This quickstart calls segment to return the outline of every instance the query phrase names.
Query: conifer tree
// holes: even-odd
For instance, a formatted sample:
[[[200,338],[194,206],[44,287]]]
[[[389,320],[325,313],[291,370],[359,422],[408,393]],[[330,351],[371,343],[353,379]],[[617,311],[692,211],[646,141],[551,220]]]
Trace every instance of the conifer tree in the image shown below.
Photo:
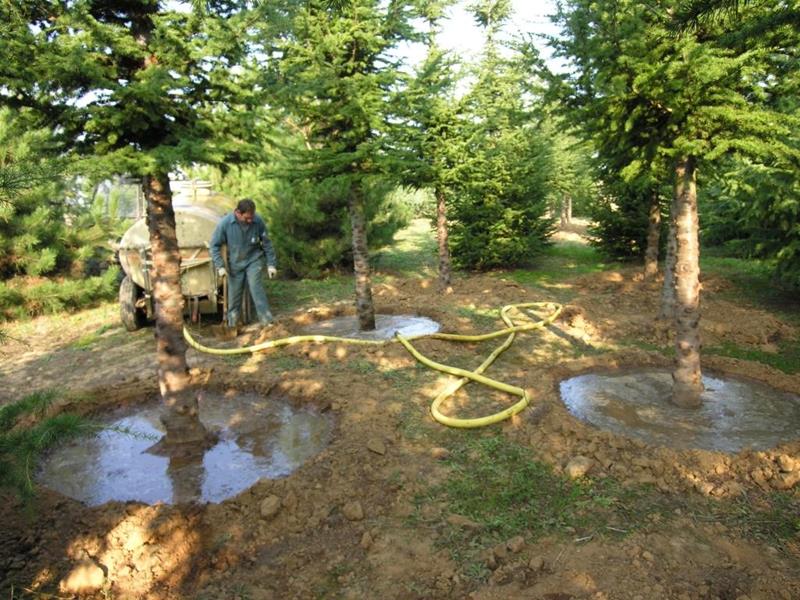
[[[666,1],[653,6],[631,1],[606,1],[570,0],[560,18],[568,37],[560,49],[573,59],[576,69],[568,77],[574,90],[571,100],[576,120],[587,123],[593,136],[608,144],[639,149],[670,165],[674,186],[672,219],[675,227],[675,299],[676,361],[673,373],[673,402],[681,406],[698,406],[703,387],[700,368],[699,311],[699,257],[696,177],[698,165],[710,165],[729,153],[760,158],[797,156],[796,149],[787,140],[791,130],[787,118],[761,101],[764,86],[769,80],[768,54],[787,42],[787,33],[769,47],[745,43],[736,49],[721,24],[717,22],[675,35],[670,15],[678,3]],[[637,172],[646,165],[632,155],[627,172]]]
[[[446,8],[453,4],[454,0],[428,2],[424,8],[424,15],[428,23],[428,31],[426,37],[427,53],[424,61],[418,68],[406,91],[406,144],[411,150],[414,160],[410,161],[404,180],[419,189],[431,189],[436,205],[435,217],[438,247],[439,285],[446,290],[451,286],[452,276],[447,210],[448,200],[456,182],[456,171],[454,167],[460,154],[465,150],[458,118],[459,105],[454,95],[456,81],[453,58],[436,43],[440,30],[440,21]]]
[[[483,0],[473,6],[476,21],[485,27],[486,45],[472,88],[465,98],[461,123],[466,138],[456,170],[459,186],[452,207],[451,246],[454,260],[459,266],[476,269],[513,266],[528,263],[546,245],[553,230],[553,221],[547,215],[547,184],[551,166],[551,153],[541,134],[541,91],[529,75],[539,57],[532,45],[522,44],[508,48],[511,57],[502,56],[497,36],[502,23],[509,15],[510,3],[499,0]]]
[[[66,226],[63,219],[64,205],[58,201],[64,190],[61,174],[63,166],[54,158],[59,150],[49,130],[31,128],[13,110],[0,108],[0,280],[17,275],[46,275],[66,266],[69,259],[69,253],[64,241],[66,237]]]
[[[288,27],[276,37],[277,73],[273,73],[275,98],[296,125],[308,134],[306,148],[293,156],[293,163],[298,175],[316,183],[325,182],[327,187],[343,190],[350,219],[356,294],[356,307],[360,330],[375,329],[375,319],[368,254],[365,201],[371,182],[384,176],[388,170],[386,147],[392,99],[401,80],[399,59],[391,57],[390,52],[399,42],[414,38],[409,3],[400,1],[352,0],[335,9],[322,0],[310,0],[302,4],[275,2],[273,6],[288,15]]]
[[[253,113],[245,107],[252,99],[252,87],[231,69],[243,59],[245,48],[241,25],[243,2],[217,1],[193,4],[196,10],[185,12],[186,5],[163,3],[156,0],[50,1],[1,5],[0,18],[5,28],[0,45],[0,96],[5,106],[25,107],[38,113],[40,124],[58,132],[64,144],[79,153],[97,157],[105,171],[140,176],[147,201],[147,215],[153,264],[159,387],[165,408],[162,417],[167,429],[165,445],[203,442],[208,436],[197,416],[197,398],[188,373],[182,329],[183,300],[180,284],[180,267],[169,173],[180,164],[223,162],[227,156],[248,149],[244,141]]]

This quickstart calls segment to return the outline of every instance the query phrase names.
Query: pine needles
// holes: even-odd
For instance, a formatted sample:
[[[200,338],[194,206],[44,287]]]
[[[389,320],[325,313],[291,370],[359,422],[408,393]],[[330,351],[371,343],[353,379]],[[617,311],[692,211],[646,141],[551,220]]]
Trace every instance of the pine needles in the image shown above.
[[[47,449],[65,440],[97,431],[98,426],[78,415],[66,413],[42,418],[57,396],[55,391],[50,390],[42,392],[37,392],[13,403],[0,407],[0,488],[12,489],[24,500],[30,500],[35,493],[32,476],[38,460]],[[29,419],[36,424],[30,425],[25,422]]]
[[[118,268],[110,268],[103,275],[83,279],[41,280],[37,283],[26,284],[20,279],[18,283],[13,285],[0,281],[0,320],[20,318],[45,314],[52,314],[87,307],[100,301],[116,298],[118,283]]]

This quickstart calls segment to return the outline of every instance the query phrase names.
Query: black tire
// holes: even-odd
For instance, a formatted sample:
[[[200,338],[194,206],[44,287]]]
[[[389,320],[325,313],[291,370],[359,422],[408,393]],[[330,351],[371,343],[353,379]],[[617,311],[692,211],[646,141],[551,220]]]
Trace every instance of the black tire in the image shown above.
[[[137,285],[126,275],[123,279],[120,285],[119,292],[120,312],[121,320],[127,330],[132,332],[137,330],[144,326],[146,322],[146,314],[144,309],[137,308],[136,304],[137,300],[141,297],[143,290]]]

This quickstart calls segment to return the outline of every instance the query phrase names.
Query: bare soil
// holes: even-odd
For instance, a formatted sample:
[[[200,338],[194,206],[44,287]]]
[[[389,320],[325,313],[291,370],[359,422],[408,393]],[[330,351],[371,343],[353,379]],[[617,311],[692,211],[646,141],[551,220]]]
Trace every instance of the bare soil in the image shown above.
[[[375,347],[334,344],[293,346],[242,358],[220,358],[188,351],[194,374],[203,385],[229,391],[256,390],[333,412],[336,423],[332,444],[288,478],[262,481],[239,495],[217,505],[155,505],[111,503],[91,508],[42,488],[31,512],[10,495],[0,498],[0,590],[5,597],[57,597],[175,599],[179,598],[302,599],[312,598],[449,599],[744,599],[800,598],[800,538],[796,535],[781,545],[681,508],[644,519],[647,525],[617,532],[561,530],[538,539],[526,535],[485,549],[486,577],[472,576],[447,544],[449,531],[475,528],[476,524],[440,502],[425,501],[427,490],[448,477],[446,439],[428,414],[428,405],[448,379],[419,367],[399,344]],[[563,473],[572,458],[587,457],[592,477],[612,477],[624,486],[649,485],[654,498],[681,507],[687,498],[723,503],[747,497],[754,503],[778,490],[797,500],[800,475],[800,439],[768,451],[728,454],[660,448],[598,430],[571,417],[559,399],[557,382],[576,373],[670,365],[669,356],[642,348],[669,345],[669,329],[656,323],[659,286],[642,282],[637,268],[576,277],[552,292],[570,300],[561,318],[550,328],[521,336],[487,374],[529,390],[533,405],[508,422],[463,435],[500,435],[529,450],[530,457]],[[94,411],[144,400],[156,394],[153,329],[128,334],[117,325],[116,306],[108,305],[68,317],[37,319],[8,330],[17,340],[2,346],[0,401],[11,401],[37,389],[57,387],[66,393],[54,410]],[[377,310],[389,314],[418,314],[440,321],[445,332],[476,333],[499,327],[482,316],[506,304],[555,300],[542,291],[517,284],[508,274],[494,273],[456,279],[451,294],[440,293],[434,280],[391,278],[373,288]],[[727,281],[704,280],[702,334],[706,346],[724,342],[768,351],[777,341],[798,339],[797,328],[779,316],[726,297]],[[800,394],[800,375],[790,375],[756,362],[706,355],[703,367],[766,382],[779,389]],[[494,346],[490,343],[461,345],[426,339],[417,345],[423,353],[450,364],[475,368]],[[270,338],[294,334],[316,321],[352,312],[348,301],[293,314],[280,314]],[[449,406],[463,415],[495,410],[508,400],[469,385]],[[208,326],[199,333],[208,344],[219,344]],[[243,344],[256,336],[251,332],[238,340]]]

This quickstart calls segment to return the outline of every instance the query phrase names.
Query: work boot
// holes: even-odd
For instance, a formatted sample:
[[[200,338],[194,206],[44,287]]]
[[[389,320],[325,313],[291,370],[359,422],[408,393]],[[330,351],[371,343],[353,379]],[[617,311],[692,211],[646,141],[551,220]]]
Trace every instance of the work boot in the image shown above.
[[[259,316],[259,322],[262,327],[266,327],[271,326],[274,322],[274,318],[270,311],[266,313]]]

